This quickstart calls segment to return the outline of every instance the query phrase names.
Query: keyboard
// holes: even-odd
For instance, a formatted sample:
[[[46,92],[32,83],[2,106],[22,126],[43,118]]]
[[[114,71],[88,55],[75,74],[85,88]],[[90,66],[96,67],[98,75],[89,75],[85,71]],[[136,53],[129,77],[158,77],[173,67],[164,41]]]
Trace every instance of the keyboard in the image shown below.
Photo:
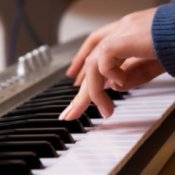
[[[78,92],[79,88],[73,86],[74,80],[66,78],[64,75],[66,69],[71,60],[71,58],[84,39],[80,39],[61,47],[55,47],[49,48],[45,46],[32,51],[20,59],[18,64],[11,67],[5,72],[1,74],[0,79],[1,105],[0,112],[1,116],[0,121],[0,173],[7,175],[14,173],[20,175],[56,175],[60,174],[65,175],[103,175],[116,174],[121,175],[158,174],[161,169],[175,150],[175,137],[174,133],[175,119],[175,80],[166,74],[161,75],[149,83],[127,92],[118,92],[108,88],[106,91],[113,100],[116,106],[113,115],[108,119],[103,119],[96,106],[92,102],[79,120],[69,121],[60,121],[57,119],[59,115],[66,107]]]

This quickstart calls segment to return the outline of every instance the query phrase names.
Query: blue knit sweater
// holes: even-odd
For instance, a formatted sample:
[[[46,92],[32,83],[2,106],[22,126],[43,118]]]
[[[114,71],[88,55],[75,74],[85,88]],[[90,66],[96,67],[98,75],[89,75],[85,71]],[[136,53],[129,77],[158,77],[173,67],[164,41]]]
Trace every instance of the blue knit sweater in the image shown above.
[[[168,73],[174,77],[175,77],[175,0],[174,0],[170,3],[165,5],[160,6],[155,14],[152,26],[152,35],[153,39],[154,47],[156,51],[157,57],[159,58],[160,62],[164,67]]]

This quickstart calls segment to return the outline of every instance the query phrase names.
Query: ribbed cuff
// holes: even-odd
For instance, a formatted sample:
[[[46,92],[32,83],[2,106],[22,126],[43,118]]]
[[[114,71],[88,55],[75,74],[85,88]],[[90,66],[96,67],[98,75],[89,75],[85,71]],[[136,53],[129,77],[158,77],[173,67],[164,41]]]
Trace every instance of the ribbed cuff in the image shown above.
[[[160,6],[157,11],[154,17],[152,27],[152,36],[155,50],[156,50],[157,57],[158,57],[161,63],[169,74],[175,77],[175,4],[173,3],[170,4],[161,6]]]

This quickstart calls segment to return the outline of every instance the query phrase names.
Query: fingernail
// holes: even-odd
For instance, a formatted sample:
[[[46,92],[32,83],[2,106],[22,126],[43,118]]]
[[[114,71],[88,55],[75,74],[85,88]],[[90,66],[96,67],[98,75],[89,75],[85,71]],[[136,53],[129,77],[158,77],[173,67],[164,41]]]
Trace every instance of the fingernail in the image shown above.
[[[71,77],[71,74],[69,70],[66,72],[66,76],[68,77]]]
[[[113,80],[112,82],[111,80],[110,85],[110,87],[115,91],[119,90],[118,89],[117,90],[116,85]]]
[[[69,78],[74,78],[75,76],[73,72],[72,73],[72,68],[68,68],[68,70],[66,72],[66,76],[71,77]]]
[[[107,119],[108,117],[109,119],[109,116],[105,110],[106,109],[100,108],[100,112],[103,118]]]
[[[123,86],[123,82],[121,80],[117,81],[117,82],[121,88]]]
[[[107,81],[104,86],[104,89],[108,89],[110,87],[109,82],[110,81]]]
[[[80,85],[80,81],[79,83],[76,79],[73,85],[73,86],[78,87],[80,87],[81,83]]]
[[[72,107],[72,103],[70,103],[68,107],[67,105],[67,107],[60,115],[58,119],[59,120],[64,120],[69,112],[71,111]]]
[[[126,75],[124,74],[120,77],[122,78],[118,80],[118,83],[120,87],[123,87],[126,81]]]

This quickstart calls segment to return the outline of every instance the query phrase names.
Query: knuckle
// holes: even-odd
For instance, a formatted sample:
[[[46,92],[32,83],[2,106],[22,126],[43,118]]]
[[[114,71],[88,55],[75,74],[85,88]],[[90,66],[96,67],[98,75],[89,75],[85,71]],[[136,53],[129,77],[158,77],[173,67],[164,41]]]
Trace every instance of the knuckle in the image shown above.
[[[95,31],[94,31],[90,33],[89,38],[95,38],[97,36],[97,32]]]
[[[137,19],[137,15],[134,13],[130,14],[129,14],[123,17],[121,21],[123,22],[121,23],[126,23],[126,24],[130,23],[134,23],[132,22],[135,21]]]
[[[85,68],[86,68],[91,64],[91,60],[88,56],[85,61]]]
[[[94,60],[92,56],[88,56],[85,61],[85,69],[89,67],[90,65],[91,67],[93,63],[94,65]]]
[[[111,70],[111,67],[109,61],[109,54],[112,53],[112,49],[110,47],[106,47],[104,48],[103,46],[103,52],[102,50],[101,58],[98,63],[99,72],[104,76],[108,76]]]
[[[106,42],[101,43],[99,47],[99,51],[104,55],[111,53],[113,50],[112,46],[111,45],[108,41],[104,41]]]
[[[98,32],[94,31],[96,32],[92,32],[87,39],[88,42],[91,42],[95,44],[98,40],[99,39],[98,34]]]
[[[105,63],[104,65],[105,61],[102,62],[104,63],[100,62],[99,67],[99,71],[102,75],[107,76],[108,76],[109,72],[109,70],[107,66],[106,65]]]
[[[95,33],[97,32],[94,32],[90,34],[86,39],[84,43],[85,45],[89,45],[94,46],[98,43],[99,38],[97,34]]]

